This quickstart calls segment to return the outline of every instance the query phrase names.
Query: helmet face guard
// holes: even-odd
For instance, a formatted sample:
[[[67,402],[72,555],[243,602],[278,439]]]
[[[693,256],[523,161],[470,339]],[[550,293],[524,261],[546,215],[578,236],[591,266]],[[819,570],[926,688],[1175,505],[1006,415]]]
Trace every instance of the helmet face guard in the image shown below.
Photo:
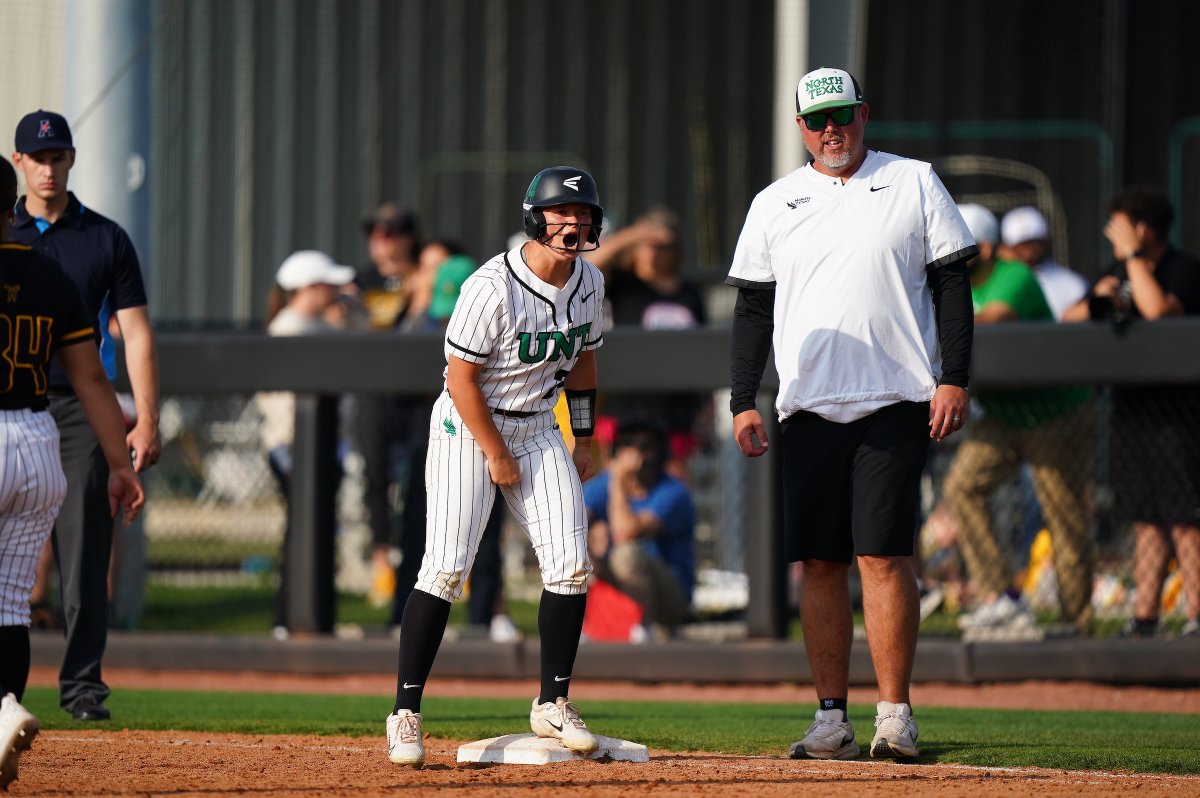
[[[524,232],[530,238],[558,250],[581,251],[590,251],[597,248],[603,220],[603,208],[600,203],[595,181],[587,171],[568,166],[558,166],[543,170],[534,177],[526,193],[523,203]],[[544,209],[566,204],[582,204],[591,208],[592,218],[590,225],[576,225],[589,248],[576,250],[573,246],[566,248],[546,244],[547,226]],[[569,232],[564,238],[564,244],[573,236]],[[564,223],[561,227],[571,223]]]

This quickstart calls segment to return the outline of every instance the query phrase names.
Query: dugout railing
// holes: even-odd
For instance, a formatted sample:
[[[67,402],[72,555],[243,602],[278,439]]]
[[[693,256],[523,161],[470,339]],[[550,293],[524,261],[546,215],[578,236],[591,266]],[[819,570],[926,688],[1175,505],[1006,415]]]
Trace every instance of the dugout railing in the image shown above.
[[[440,389],[443,358],[439,336],[346,335],[302,338],[271,337],[256,333],[159,333],[158,340],[162,394],[215,396],[287,389],[297,393],[291,514],[292,538],[281,565],[287,571],[288,627],[295,631],[325,633],[334,630],[335,453],[337,446],[337,396],[347,393],[427,394]],[[1105,322],[1068,325],[1035,322],[976,328],[971,388],[1162,383],[1200,383],[1200,319],[1170,319],[1117,330]],[[723,326],[683,332],[611,331],[601,352],[601,381],[607,391],[714,391],[728,386],[729,329]],[[783,638],[787,625],[787,580],[779,536],[777,465],[770,454],[747,463],[749,491],[740,520],[749,590],[746,626],[751,637]],[[760,406],[767,418],[775,382],[772,368],[767,367]]]

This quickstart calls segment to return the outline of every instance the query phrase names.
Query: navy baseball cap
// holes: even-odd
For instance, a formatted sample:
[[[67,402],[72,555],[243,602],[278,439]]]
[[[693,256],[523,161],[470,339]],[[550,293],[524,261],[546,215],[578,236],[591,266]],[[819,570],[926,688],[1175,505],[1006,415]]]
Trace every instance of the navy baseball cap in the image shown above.
[[[40,109],[26,115],[18,123],[15,134],[15,151],[25,154],[54,149],[74,149],[71,132],[66,120],[63,116],[57,113]]]

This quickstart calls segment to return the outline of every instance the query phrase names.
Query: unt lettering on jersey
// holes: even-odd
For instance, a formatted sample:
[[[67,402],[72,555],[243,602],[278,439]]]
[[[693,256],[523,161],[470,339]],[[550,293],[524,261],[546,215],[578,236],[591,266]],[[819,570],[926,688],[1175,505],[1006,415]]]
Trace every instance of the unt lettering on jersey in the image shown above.
[[[532,347],[535,334],[527,332],[517,333],[519,344],[519,357],[522,362],[532,364],[546,361],[553,362],[564,357],[569,360],[574,357],[576,346],[585,340],[591,326],[590,322],[569,329],[566,335],[560,331],[541,331],[536,334],[536,351]]]

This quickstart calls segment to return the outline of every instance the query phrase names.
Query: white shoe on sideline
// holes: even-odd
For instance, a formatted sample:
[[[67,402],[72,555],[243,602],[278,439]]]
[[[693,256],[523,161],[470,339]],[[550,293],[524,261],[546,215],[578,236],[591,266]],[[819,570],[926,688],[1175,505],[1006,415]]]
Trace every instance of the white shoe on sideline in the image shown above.
[[[402,708],[387,718],[388,757],[392,763],[419,768],[424,765],[425,751],[422,738],[422,715]]]
[[[999,627],[1018,628],[1035,627],[1036,621],[1024,599],[1015,600],[1003,593],[998,598],[980,605],[973,611],[958,618],[957,625],[962,630]]]
[[[945,596],[943,589],[937,585],[926,583],[919,589],[919,614],[920,620],[924,621],[934,613],[943,604]]]
[[[503,643],[509,643],[519,641],[522,636],[509,616],[505,614],[499,614],[492,617],[489,628],[489,638],[492,642]]]
[[[916,741],[918,736],[917,726],[912,717],[910,704],[881,701],[877,705],[876,732],[872,741],[870,752],[873,758],[912,758],[918,756],[919,752]]]
[[[20,754],[29,749],[39,730],[38,720],[18,702],[14,694],[8,692],[0,701],[0,789],[6,790],[9,784],[18,778],[18,766]]]
[[[788,750],[791,759],[821,759],[845,760],[857,758],[861,751],[855,739],[854,730],[841,709],[817,710],[813,722],[802,739],[793,743]]]
[[[531,729],[538,737],[557,738],[565,748],[581,753],[591,753],[599,747],[598,739],[588,729],[575,706],[565,697],[558,697],[555,702],[539,704],[536,697],[533,701],[530,717]]]

